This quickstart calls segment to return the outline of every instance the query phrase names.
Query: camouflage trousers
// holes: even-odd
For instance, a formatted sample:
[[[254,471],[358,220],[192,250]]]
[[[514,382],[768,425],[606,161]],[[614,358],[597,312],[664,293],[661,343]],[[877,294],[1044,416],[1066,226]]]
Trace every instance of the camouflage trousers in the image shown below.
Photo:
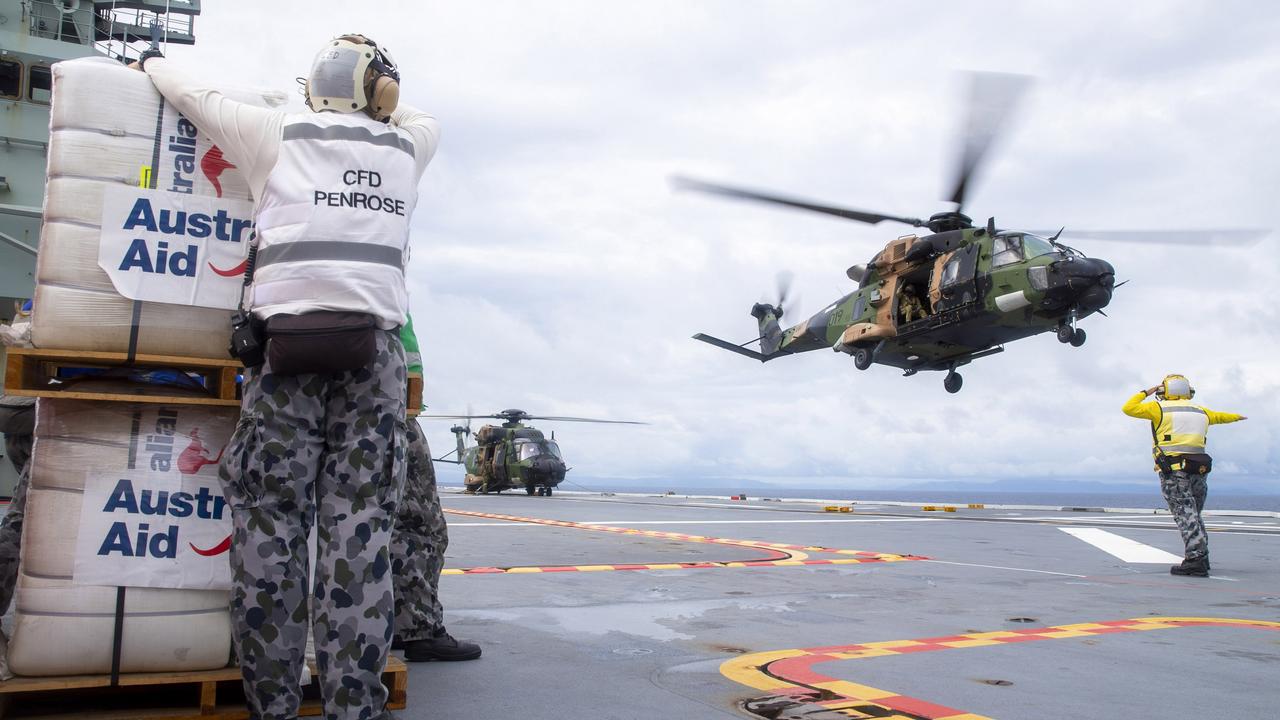
[[[15,591],[18,577],[21,541],[25,516],[25,505],[29,476],[29,465],[33,435],[5,435],[6,453],[19,473],[19,479],[7,511],[0,523],[0,615],[7,613]]]
[[[1185,544],[1185,559],[1189,561],[1208,557],[1208,543],[1207,536],[1201,516],[1207,493],[1207,476],[1203,474],[1191,474],[1181,470],[1168,473],[1159,473],[1162,492]]]
[[[391,545],[392,568],[395,590],[395,634],[402,641],[425,639],[444,631],[443,610],[438,595],[439,581],[448,542],[447,528],[437,492],[435,471],[431,459],[429,447],[416,421],[408,422],[407,471],[404,492],[397,513]]]
[[[308,632],[308,600],[314,591],[313,635],[325,717],[329,720],[384,720],[392,717],[385,707],[388,693],[381,681],[392,637],[393,599],[388,546],[404,476],[406,366],[403,348],[396,332],[378,332],[375,360],[366,368],[346,373],[287,376],[273,374],[269,364],[245,372],[241,418],[220,468],[224,492],[232,509],[233,539],[231,551],[233,643],[238,654],[252,719],[271,720],[297,718],[301,697],[299,683]],[[318,539],[314,589],[308,587],[308,534],[314,523]]]

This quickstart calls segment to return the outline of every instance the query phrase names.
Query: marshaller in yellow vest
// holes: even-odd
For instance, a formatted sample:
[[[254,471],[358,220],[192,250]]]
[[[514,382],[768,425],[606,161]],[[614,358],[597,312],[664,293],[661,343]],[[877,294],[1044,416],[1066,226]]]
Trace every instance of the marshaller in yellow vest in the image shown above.
[[[1184,562],[1170,569],[1171,574],[1207,577],[1209,569],[1207,536],[1201,516],[1207,494],[1207,476],[1212,466],[1212,459],[1206,452],[1208,426],[1246,420],[1243,415],[1212,410],[1191,402],[1196,392],[1185,376],[1173,374],[1165,377],[1160,384],[1138,392],[1128,399],[1122,408],[1126,415],[1151,421],[1156,469],[1160,477],[1161,489],[1183,539],[1185,547]],[[1155,402],[1146,402],[1153,395],[1157,396]]]

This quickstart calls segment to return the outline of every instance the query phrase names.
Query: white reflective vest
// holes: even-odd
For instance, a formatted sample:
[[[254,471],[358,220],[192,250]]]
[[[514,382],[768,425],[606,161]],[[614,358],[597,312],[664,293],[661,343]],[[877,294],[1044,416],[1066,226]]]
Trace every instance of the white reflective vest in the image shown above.
[[[270,172],[258,204],[256,223],[258,246],[251,301],[254,314],[262,320],[277,314],[299,314],[320,310],[349,311],[373,314],[382,328],[389,329],[406,322],[407,298],[404,274],[408,256],[409,221],[417,201],[417,177],[413,143],[407,133],[359,114],[320,113],[291,117],[285,122],[277,160]]]
[[[1188,400],[1157,400],[1161,413],[1160,421],[1154,425],[1155,444],[1156,452],[1171,455],[1204,453],[1207,442],[1207,433],[1210,422],[1208,414],[1204,409]]]

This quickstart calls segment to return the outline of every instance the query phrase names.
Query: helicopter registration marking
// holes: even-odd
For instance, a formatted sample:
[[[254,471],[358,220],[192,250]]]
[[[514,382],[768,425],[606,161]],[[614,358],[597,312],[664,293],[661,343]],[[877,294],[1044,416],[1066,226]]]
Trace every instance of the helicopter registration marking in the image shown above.
[[[1004,631],[969,633],[952,636],[763,652],[734,657],[721,664],[720,671],[727,678],[748,687],[767,692],[769,697],[790,698],[798,703],[812,704],[834,710],[843,709],[858,711],[857,717],[890,717],[914,720],[992,720],[986,716],[966,712],[893,692],[834,678],[815,671],[812,667],[824,662],[999,645],[1032,641],[1082,637],[1127,632],[1199,627],[1248,627],[1280,632],[1280,622],[1212,617],[1142,617],[1125,620],[1074,624]]]
[[[446,508],[444,512],[465,516],[591,531],[659,538],[671,540],[743,547],[765,552],[762,559],[739,561],[706,561],[667,563],[564,566],[535,566],[444,568],[442,575],[561,572],[589,572],[635,570],[663,570],[828,565],[875,563],[887,563],[929,559],[922,556],[892,554],[814,546],[804,546],[760,541],[728,539],[654,530],[645,530],[616,526],[517,516]],[[833,554],[843,556],[834,558],[811,558],[810,553]]]

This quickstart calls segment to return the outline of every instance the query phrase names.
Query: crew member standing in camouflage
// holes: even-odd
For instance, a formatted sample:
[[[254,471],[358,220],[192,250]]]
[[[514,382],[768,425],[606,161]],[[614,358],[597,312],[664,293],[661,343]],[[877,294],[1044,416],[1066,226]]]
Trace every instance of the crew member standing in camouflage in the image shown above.
[[[1169,375],[1158,385],[1136,393],[1123,405],[1122,412],[1132,417],[1149,420],[1152,426],[1153,452],[1163,494],[1184,542],[1185,549],[1184,562],[1170,569],[1171,574],[1188,576],[1207,577],[1210,569],[1207,534],[1201,516],[1207,494],[1207,477],[1213,461],[1206,452],[1208,426],[1245,420],[1246,416],[1210,410],[1190,402],[1196,392],[1183,375]],[[1144,401],[1153,394],[1158,401],[1150,403]]]
[[[406,366],[398,329],[406,320],[405,260],[418,183],[435,150],[439,128],[433,117],[397,103],[399,74],[387,53],[363,36],[343,36],[328,43],[315,58],[304,91],[311,113],[291,114],[240,104],[181,75],[158,52],[145,52],[139,63],[168,101],[215,142],[246,177],[255,198],[256,264],[249,264],[251,322],[241,322],[232,344],[246,366],[241,418],[220,471],[232,512],[233,631],[252,719],[296,719],[301,699],[299,684],[308,627],[307,535],[314,524],[318,537],[314,592],[314,641],[326,719],[386,720],[387,690],[380,681],[393,635],[394,605],[389,542],[404,477]],[[265,364],[258,339],[265,341]]]
[[[0,616],[7,612],[16,587],[19,566],[21,541],[25,516],[25,505],[29,475],[29,463],[32,451],[35,413],[34,408],[35,398],[3,396],[0,400],[0,430],[5,436],[5,451],[19,477],[9,506],[0,525]]]
[[[435,473],[428,445],[416,421],[408,421],[407,468],[405,488],[397,514],[391,544],[392,570],[395,589],[395,639],[392,649],[402,649],[408,661],[456,661],[477,659],[481,654],[481,648],[473,643],[453,638],[444,628],[442,606],[439,600],[439,583],[448,541],[447,527],[437,491]],[[410,319],[401,330],[401,339],[405,348],[409,373],[423,373],[417,340]]]

